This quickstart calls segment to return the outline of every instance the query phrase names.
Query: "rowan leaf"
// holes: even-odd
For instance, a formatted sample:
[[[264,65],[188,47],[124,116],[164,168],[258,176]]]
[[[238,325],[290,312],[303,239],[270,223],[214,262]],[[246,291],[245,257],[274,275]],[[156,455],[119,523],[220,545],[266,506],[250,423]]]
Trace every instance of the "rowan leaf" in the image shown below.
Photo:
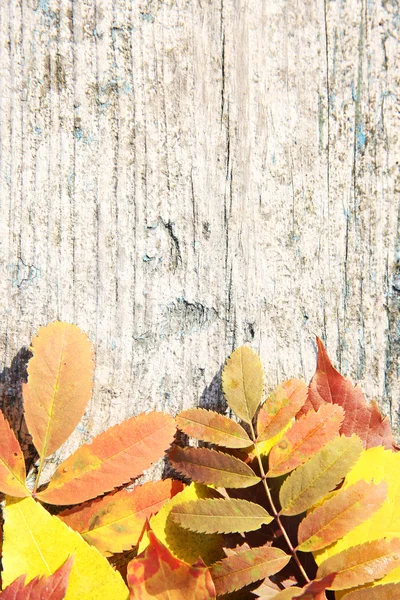
[[[395,568],[400,566],[400,538],[393,538],[389,540],[385,539],[375,540],[349,548],[325,560],[319,567],[317,573],[317,577],[323,577],[331,573],[335,573],[335,577],[332,584],[330,585],[330,589],[337,590],[342,590],[368,583],[383,577]]]
[[[249,347],[243,346],[236,349],[227,360],[222,375],[222,386],[228,405],[238,417],[247,423],[250,424],[255,413],[261,402],[264,388],[264,375],[262,366],[258,355]]]
[[[207,498],[220,497],[220,495],[213,489],[201,484],[192,483],[181,492],[177,494],[163,505],[159,512],[150,519],[150,525],[158,540],[168,547],[174,556],[190,564],[195,562],[200,556],[207,565],[215,562],[223,557],[222,547],[223,541],[223,537],[219,534],[208,534],[198,533],[182,529],[179,525],[174,522],[171,516],[171,512],[174,506],[192,500]],[[138,551],[142,552],[149,542],[145,531],[140,543]]]
[[[309,552],[319,550],[335,542],[368,518],[381,507],[386,497],[388,488],[385,481],[377,485],[360,480],[346,489],[341,489],[331,498],[324,502],[305,517],[298,527],[298,550]]]
[[[94,367],[92,346],[87,337],[76,325],[56,321],[39,329],[37,336],[33,339],[31,348],[33,355],[28,364],[28,382],[22,385],[24,403],[25,419],[34,444],[39,454],[43,458],[51,454],[60,447],[74,430],[83,415],[92,393]]]
[[[281,486],[279,496],[281,507],[281,514],[290,516],[302,513],[310,508],[339,484],[349,470],[357,460],[362,450],[362,441],[354,435],[350,438],[343,436],[337,437],[327,444],[316,454],[290,474]]]
[[[278,593],[274,596],[273,595],[272,600],[293,600],[298,598],[302,593],[302,589],[296,586],[294,586],[285,589]]]
[[[262,406],[258,414],[257,421],[257,442],[262,442],[271,438],[278,434],[294,417],[300,410],[307,398],[307,387],[304,381],[293,378],[277,386],[276,390],[268,397]]]
[[[322,341],[317,337],[318,354],[317,369],[309,387],[308,400],[301,412],[307,412],[312,406],[315,410],[323,403],[333,403],[341,405],[345,411],[345,417],[339,433],[349,436],[354,433],[358,435],[363,442],[366,448],[382,445],[387,448],[393,448],[393,438],[389,420],[381,415],[375,402],[367,404],[363,392],[359,386],[354,387],[351,381],[343,376],[333,367]]]
[[[304,462],[318,451],[323,446],[337,435],[342,421],[344,417],[344,410],[339,406],[326,404],[321,406],[317,412],[311,411],[295,422],[289,430],[282,437],[278,444],[273,447],[269,455],[269,466],[268,477],[277,477],[293,470]]]
[[[50,575],[64,563],[70,555],[74,557],[65,600],[99,600],[128,600],[128,590],[118,572],[114,571],[107,561],[95,548],[91,547],[76,533],[55,516],[51,516],[41,505],[31,498],[18,499],[7,497],[4,512],[3,574],[3,585],[8,586],[17,576],[26,575],[28,581],[39,575]]]
[[[228,448],[246,448],[252,445],[252,441],[242,426],[231,419],[214,411],[197,408],[183,410],[176,418],[178,428],[191,437]]]
[[[334,574],[330,574],[323,578],[312,581],[302,588],[296,587],[291,587],[284,590],[273,597],[273,600],[326,600],[325,590],[329,588],[334,578]]]
[[[259,547],[236,553],[212,565],[211,572],[217,595],[226,594],[239,589],[256,581],[263,579],[280,571],[289,561],[291,557],[278,548],[268,547]]]
[[[25,485],[26,471],[24,457],[19,443],[13,431],[10,427],[2,412],[0,410],[0,491],[7,494],[17,497],[28,497],[30,494]]]
[[[352,591],[344,596],[343,595],[343,600],[399,600],[400,596],[400,585],[398,582],[397,584],[377,585],[374,587],[362,588]]]
[[[176,446],[170,451],[169,459],[175,470],[192,479],[199,482],[209,484],[217,487],[238,488],[250,487],[261,481],[261,480],[248,465],[241,460],[228,454],[205,448],[197,448],[189,447],[183,448]]]
[[[388,489],[387,496],[381,507],[361,524],[356,526],[336,542],[326,548],[314,554],[317,564],[321,564],[326,559],[348,548],[374,540],[396,538],[400,538],[400,453],[396,453],[381,447],[374,447],[362,452],[357,462],[347,475],[343,484],[343,489],[347,489],[358,481],[363,480],[377,484],[383,481],[387,483]],[[400,583],[400,567],[393,570],[381,580],[378,584]]]
[[[45,490],[37,494],[37,498],[47,503],[59,505],[75,504],[86,501],[125,483],[138,476],[156,460],[160,457],[172,442],[175,430],[175,423],[172,416],[156,411],[148,413],[143,413],[137,417],[132,417],[120,424],[114,426],[99,435],[89,444],[84,444],[74,453],[59,465],[48,486]]]
[[[33,579],[25,586],[26,575],[22,575],[16,579],[0,593],[1,600],[63,600],[66,594],[69,576],[74,558],[73,555],[50,576],[38,576]]]
[[[124,489],[64,511],[58,514],[59,518],[70,527],[81,534],[88,543],[96,547],[104,557],[130,549],[138,543],[147,519],[157,512],[170,498],[183,489],[183,483],[171,479],[167,479],[162,481],[148,482],[129,491]]]
[[[131,600],[148,600],[152,599],[163,600],[186,600],[191,599],[211,600],[215,598],[215,588],[208,568],[200,560],[195,564],[191,566],[173,556],[166,546],[165,547],[150,529],[147,533],[150,543],[143,553],[129,563],[127,577]]]
[[[221,498],[219,499],[202,499],[191,501],[176,505],[171,509],[171,516],[174,521],[182,527],[189,530],[202,533],[224,533],[247,532],[260,528],[263,524],[267,524],[271,522],[272,518],[264,508],[258,504],[239,499],[231,499]]]

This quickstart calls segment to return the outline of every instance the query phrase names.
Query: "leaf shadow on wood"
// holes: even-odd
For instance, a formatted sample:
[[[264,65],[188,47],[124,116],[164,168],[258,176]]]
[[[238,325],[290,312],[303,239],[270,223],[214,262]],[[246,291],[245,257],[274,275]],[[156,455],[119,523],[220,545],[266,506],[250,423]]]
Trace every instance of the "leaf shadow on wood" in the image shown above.
[[[22,347],[11,361],[11,367],[5,367],[0,374],[0,408],[15,434],[21,446],[25,458],[27,473],[38,456],[27,427],[24,416],[22,389],[22,384],[27,381],[27,366],[32,354],[26,347]]]

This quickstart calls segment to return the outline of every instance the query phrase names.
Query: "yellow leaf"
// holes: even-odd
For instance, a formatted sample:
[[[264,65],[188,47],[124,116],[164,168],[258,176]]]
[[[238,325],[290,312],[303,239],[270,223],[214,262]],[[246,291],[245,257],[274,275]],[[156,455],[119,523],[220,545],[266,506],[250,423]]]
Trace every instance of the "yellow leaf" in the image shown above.
[[[69,556],[74,555],[74,559],[65,600],[127,600],[129,596],[128,590],[118,572],[114,571],[105,558],[94,548],[89,546],[80,535],[69,528],[56,517],[49,514],[41,505],[31,498],[18,499],[7,497],[4,513],[3,574],[2,572],[3,586],[7,586],[20,575],[27,575],[27,582],[39,575],[49,575],[61,566]]]
[[[222,558],[223,554],[221,549],[223,541],[222,535],[218,534],[203,534],[189,531],[182,528],[174,522],[170,516],[170,512],[175,505],[192,500],[215,497],[215,492],[210,488],[204,485],[193,483],[181,492],[175,495],[172,499],[165,503],[158,513],[150,519],[150,525],[158,540],[168,547],[172,554],[181,560],[191,564],[197,561],[200,556],[206,565],[208,565]],[[149,542],[145,533],[139,545],[138,554],[142,552],[147,546]]]
[[[222,386],[228,404],[237,416],[247,423],[251,423],[254,415],[262,399],[264,387],[264,375],[262,366],[258,355],[249,347],[243,346],[236,349],[227,360],[222,375]]]
[[[357,462],[346,476],[343,486],[344,489],[360,480],[363,480],[377,484],[382,481],[386,481],[388,488],[387,498],[379,510],[374,513],[371,517],[356,527],[335,543],[314,555],[318,565],[328,558],[352,546],[383,538],[400,538],[400,453],[395,453],[382,447],[373,447],[362,452]],[[400,568],[396,568],[374,585],[400,582]]]

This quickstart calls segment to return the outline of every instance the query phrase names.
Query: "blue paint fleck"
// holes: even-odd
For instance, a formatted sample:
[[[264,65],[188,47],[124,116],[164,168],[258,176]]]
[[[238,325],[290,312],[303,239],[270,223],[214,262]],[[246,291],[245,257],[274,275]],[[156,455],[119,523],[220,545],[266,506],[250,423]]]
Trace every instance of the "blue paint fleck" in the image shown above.
[[[116,346],[116,344],[115,340],[112,340],[111,346],[111,350],[115,350]]]
[[[272,153],[271,157],[271,161],[274,166],[276,163],[276,158],[275,153]]]
[[[143,255],[143,261],[145,262],[149,262],[153,260],[155,258],[150,256],[146,253]]]
[[[154,22],[154,18],[152,14],[150,13],[143,13],[142,11],[141,16],[142,20],[149,22]]]
[[[359,151],[363,152],[365,148],[366,144],[366,135],[364,131],[362,123],[359,123],[357,129],[356,147],[357,151]]]
[[[351,88],[352,98],[355,103],[357,100],[357,94],[354,86],[354,82],[351,83]]]
[[[83,130],[81,128],[77,127],[74,130],[74,135],[75,139],[80,140],[82,140],[83,136]]]
[[[39,0],[39,9],[43,12],[47,14],[49,13],[49,8],[50,0]]]
[[[36,126],[35,129],[35,133],[39,135],[43,134],[42,133],[42,129],[38,126]]]

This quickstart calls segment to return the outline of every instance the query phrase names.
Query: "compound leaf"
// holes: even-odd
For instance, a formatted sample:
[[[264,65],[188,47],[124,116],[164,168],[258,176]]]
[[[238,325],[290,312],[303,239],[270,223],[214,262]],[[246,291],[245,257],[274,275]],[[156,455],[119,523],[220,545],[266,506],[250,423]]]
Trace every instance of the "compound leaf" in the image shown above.
[[[395,584],[377,585],[374,587],[362,588],[351,592],[343,596],[343,600],[398,600],[400,597],[400,583]]]
[[[94,367],[92,346],[86,335],[75,325],[57,321],[39,329],[37,336],[33,339],[31,348],[33,355],[28,364],[28,382],[22,386],[26,422],[39,455],[43,458],[51,454],[60,447],[74,430],[83,415],[92,393]]]
[[[242,426],[231,419],[214,411],[197,408],[183,410],[176,418],[178,428],[191,437],[229,448],[246,448],[252,445],[252,441]]]
[[[239,499],[202,499],[191,501],[176,505],[171,509],[171,516],[175,522],[184,528],[192,531],[204,533],[231,533],[252,531],[261,527],[261,525],[270,523],[273,519],[264,508],[258,504]]]
[[[276,390],[266,399],[259,412],[257,420],[257,442],[262,442],[276,436],[284,427],[288,425],[293,418],[300,410],[307,398],[307,387],[304,381],[293,378],[277,386]]]
[[[264,388],[264,375],[262,366],[258,355],[249,347],[243,346],[236,349],[227,360],[222,375],[222,386],[228,405],[238,417],[247,423],[250,424],[255,413],[261,402]]]
[[[170,498],[183,489],[183,483],[171,479],[167,479],[162,481],[148,482],[129,491],[124,489],[112,494],[91,501],[58,514],[59,518],[70,527],[81,534],[88,543],[94,546],[106,557],[132,548],[137,545],[147,519],[157,512]]]
[[[28,497],[30,494],[25,485],[25,481],[26,473],[24,457],[19,443],[13,431],[10,427],[2,412],[0,410],[0,490],[4,493],[17,497]]]
[[[319,567],[317,573],[317,577],[323,577],[331,573],[336,573],[333,582],[330,586],[330,589],[337,590],[347,589],[371,582],[377,579],[381,579],[396,567],[400,566],[400,539],[394,538],[389,540],[385,539],[376,540],[349,548],[325,560]]]
[[[310,411],[305,415],[293,424],[291,428],[284,434],[278,444],[273,447],[269,455],[269,468],[268,477],[276,477],[289,472],[305,462],[309,458],[313,455],[323,446],[337,435],[342,421],[344,417],[344,411],[340,406],[327,404],[321,406],[317,412]]]
[[[175,430],[175,423],[172,416],[156,411],[134,417],[110,428],[96,437],[91,444],[84,444],[58,467],[47,488],[43,491],[37,494],[38,499],[47,503],[61,505],[76,504],[95,497],[138,476],[156,460],[160,457],[172,442]]]
[[[192,566],[174,557],[168,549],[158,540],[150,529],[147,533],[149,544],[143,553],[129,563],[127,576],[131,600],[149,600],[153,599],[162,600],[183,600],[194,599],[211,600],[215,598],[215,589],[209,569],[200,560]]]
[[[213,485],[217,487],[238,488],[242,488],[252,486],[261,481],[251,468],[241,460],[233,456],[217,451],[204,448],[197,448],[189,447],[183,448],[176,446],[170,451],[169,459],[175,470],[192,479],[199,482]]]
[[[268,547],[260,547],[238,552],[212,565],[211,572],[217,594],[218,595],[226,594],[239,589],[249,584],[279,572],[289,561],[291,557],[278,548]]]
[[[322,403],[333,403],[341,405],[345,411],[345,417],[339,433],[349,436],[354,433],[358,435],[363,442],[366,448],[383,445],[387,448],[393,448],[393,439],[389,420],[381,415],[375,402],[367,404],[361,388],[353,385],[349,379],[344,377],[333,367],[322,341],[317,337],[318,355],[316,372],[310,384],[307,402],[303,408],[304,413],[312,407],[316,410]]]
[[[70,557],[65,563],[50,576],[38,576],[33,579],[25,586],[26,575],[22,575],[12,582],[0,595],[2,600],[63,600],[66,594],[69,576],[74,558]]]
[[[282,484],[279,495],[282,515],[294,515],[302,513],[310,508],[338,485],[361,454],[362,448],[362,441],[354,435],[350,438],[341,436],[334,439],[325,446],[305,463],[292,472]]]
[[[360,480],[346,489],[341,489],[331,498],[324,502],[305,517],[298,527],[298,550],[309,552],[319,550],[335,542],[368,518],[379,509],[385,500],[388,488],[385,481],[377,485]]]
[[[17,499],[7,497],[4,512],[3,574],[3,585],[7,586],[18,577],[26,574],[28,581],[39,575],[50,575],[64,563],[69,556],[75,556],[69,579],[66,600],[99,600],[128,600],[128,590],[118,572],[114,571],[105,558],[101,556],[95,548],[89,546],[80,535],[72,530],[59,519],[51,515],[38,503],[32,498]]]

